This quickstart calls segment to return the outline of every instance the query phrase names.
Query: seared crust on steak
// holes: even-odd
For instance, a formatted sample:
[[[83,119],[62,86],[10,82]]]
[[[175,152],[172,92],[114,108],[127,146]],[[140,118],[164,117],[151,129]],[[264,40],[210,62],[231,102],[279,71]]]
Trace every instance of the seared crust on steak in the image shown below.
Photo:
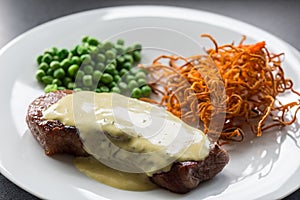
[[[82,143],[78,135],[78,130],[73,126],[65,126],[60,122],[56,120],[47,120],[43,119],[43,113],[41,113],[64,96],[73,92],[69,90],[63,90],[61,91],[51,92],[41,96],[36,99],[29,105],[28,112],[26,117],[26,121],[31,132],[36,139],[44,149],[46,154],[50,156],[55,154],[64,153],[71,154],[77,156],[84,156],[88,155],[82,147]]]
[[[163,172],[154,174],[151,178],[152,181],[161,187],[165,188],[173,192],[180,193],[186,193],[197,187],[201,182],[211,179],[213,177],[221,171],[229,161],[229,157],[227,152],[219,147],[220,146],[215,145],[214,149],[211,149],[208,156],[204,160],[200,161],[193,161],[177,162],[172,165],[171,170],[167,172]]]
[[[66,126],[56,120],[47,120],[43,119],[43,111],[63,97],[73,92],[69,90],[64,90],[62,91],[51,92],[36,98],[29,106],[26,121],[31,132],[36,139],[44,149],[46,154],[50,156],[56,154],[65,153],[77,156],[88,156],[88,153],[84,149],[78,133],[78,129],[73,126]],[[150,179],[159,186],[176,193],[186,193],[197,187],[202,182],[212,178],[223,169],[230,159],[226,151],[215,145],[214,149],[211,149],[208,156],[204,160],[198,161],[193,161],[175,162],[169,172],[159,172],[154,174]]]

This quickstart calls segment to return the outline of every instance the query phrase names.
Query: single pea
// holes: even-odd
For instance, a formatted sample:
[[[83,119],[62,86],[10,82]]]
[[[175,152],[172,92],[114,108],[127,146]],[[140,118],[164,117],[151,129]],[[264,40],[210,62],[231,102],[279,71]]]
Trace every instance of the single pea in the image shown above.
[[[80,44],[77,48],[77,54],[79,55],[83,55],[88,53],[88,52],[87,48],[81,45]]]
[[[88,53],[89,51],[91,55],[96,53],[93,52],[96,52],[97,46],[89,46],[87,47],[88,49]]]
[[[65,71],[61,68],[59,68],[55,70],[53,74],[54,78],[61,79],[65,76]]]
[[[95,69],[101,71],[101,72],[104,71],[105,67],[105,64],[103,63],[97,63],[95,67]]]
[[[111,60],[115,58],[116,56],[115,52],[111,50],[107,50],[105,53],[106,58]]]
[[[105,84],[108,84],[112,82],[113,81],[113,77],[109,74],[107,73],[103,73],[102,77],[101,78],[101,82]]]
[[[85,55],[80,56],[81,62],[87,64],[89,64],[92,60],[91,56],[87,54],[83,54]]]
[[[106,64],[112,64],[116,66],[117,64],[117,63],[116,59],[108,59],[110,60],[106,60]]]
[[[89,36],[83,36],[81,40],[84,44],[85,43],[88,42]]]
[[[87,41],[89,45],[95,46],[99,45],[99,41],[97,39],[93,38],[88,38]]]
[[[111,74],[112,76],[114,73],[115,67],[116,66],[112,64],[108,64],[106,67],[104,72],[107,73]]]
[[[72,63],[72,61],[70,59],[66,58],[64,60],[60,62],[61,67],[65,70],[69,69],[68,68]]]
[[[132,56],[133,55],[127,54],[125,56],[124,54],[125,62],[128,62],[133,63],[134,61],[134,60]]]
[[[139,62],[141,59],[141,53],[138,51],[134,51],[132,55],[135,62]]]
[[[124,82],[119,82],[118,87],[119,85],[119,87],[122,91],[126,91],[128,88],[127,84]]]
[[[51,84],[53,80],[53,77],[48,75],[41,77],[41,81],[46,84]]]
[[[101,93],[101,89],[100,88],[96,88],[95,87],[94,92],[99,93]]]
[[[136,87],[135,89],[134,87],[131,93],[131,97],[136,98],[141,98],[142,96],[142,94],[141,89]]]
[[[140,78],[145,79],[146,79],[147,76],[146,75],[144,72],[140,71],[141,72],[136,73],[135,77],[138,79],[142,79]]]
[[[76,76],[76,81],[82,80],[82,79],[85,74],[83,70],[78,70]]]
[[[141,78],[137,80],[138,85],[141,86],[147,85],[147,81],[145,79]]]
[[[37,80],[42,81],[42,76],[43,78],[46,74],[44,70],[40,69],[39,68],[36,72],[35,76]]]
[[[57,86],[61,86],[62,85],[62,81],[56,78],[54,80],[53,78],[52,84],[56,84]]]
[[[59,60],[62,60],[68,57],[69,55],[69,51],[66,49],[61,49],[58,53]]]
[[[128,87],[131,91],[132,90],[137,87],[139,86],[137,82],[134,80],[130,80],[128,83]]]
[[[81,65],[81,61],[82,62],[81,58],[80,58],[77,56],[72,56],[71,59],[71,64],[74,64]]]
[[[64,77],[63,80],[63,85],[67,87],[70,82],[72,82],[72,79],[69,77]]]
[[[129,70],[128,71],[132,68],[132,64],[129,62],[125,62],[122,66],[122,68]]]
[[[57,90],[65,90],[67,88],[63,86],[58,86]]]
[[[111,88],[111,92],[116,93],[121,93],[121,91],[119,87],[115,86]]]
[[[133,80],[135,80],[135,77],[133,75],[129,74],[127,75],[126,76],[126,82],[128,83]]]
[[[120,76],[122,77],[127,75],[128,73],[129,75],[129,71],[126,69],[121,69],[119,73]]]
[[[133,47],[134,50],[141,51],[142,49],[142,45],[138,43],[136,44],[134,44]]]
[[[123,56],[119,56],[116,60],[117,60],[118,65],[120,65],[125,62],[125,58]]]
[[[117,83],[113,82],[111,82],[108,86],[109,88],[113,88],[113,87],[117,86]]]
[[[87,65],[83,67],[83,70],[85,74],[90,74],[90,76],[93,72],[93,67],[91,65]]]
[[[55,55],[53,57],[53,61],[60,61],[60,60],[59,56]]]
[[[76,89],[76,84],[73,82],[69,82],[67,86],[67,88],[73,90],[75,87]]]
[[[141,88],[142,96],[145,97],[149,97],[151,95],[152,91],[152,89],[147,85],[146,85]]]
[[[106,50],[112,49],[114,46],[114,44],[112,42],[108,41],[103,44],[103,48]]]
[[[53,68],[51,69],[55,70],[61,67],[60,62],[56,61],[52,61],[50,64],[50,68]]]
[[[121,81],[122,79],[119,75],[115,75],[114,77],[114,81],[117,83]]]
[[[49,64],[50,64],[52,60],[52,56],[48,53],[44,54],[44,55],[41,61],[46,63]]]
[[[46,72],[46,75],[53,76],[53,74],[54,70],[50,68],[48,68]]]
[[[84,75],[83,78],[83,85],[86,86],[92,86],[93,84],[92,75]]]
[[[77,87],[78,88],[74,88],[73,91],[78,92],[82,91],[82,89]]]
[[[106,58],[105,55],[100,53],[100,54],[97,55],[97,61],[100,62],[105,62]]]
[[[131,54],[134,49],[132,46],[130,46],[126,48],[126,52],[127,54]]]
[[[39,69],[46,71],[49,69],[49,65],[47,63],[43,62],[41,64],[40,62]]]
[[[55,91],[59,88],[58,87],[56,84],[47,84],[45,88],[44,87],[44,92],[47,93]]]
[[[101,92],[109,92],[109,88],[106,86],[101,86],[100,88]]]
[[[115,50],[116,48],[116,53],[119,55],[123,55],[125,52],[125,48],[123,46],[117,45],[116,44]]]
[[[124,43],[124,39],[120,39],[122,38],[118,39],[116,43],[119,45],[123,46],[125,42]]]
[[[57,47],[52,47],[51,50],[53,54],[54,55],[58,55],[59,51]]]
[[[98,70],[96,70],[94,71],[92,77],[93,75],[93,81],[95,82],[99,82],[101,78],[102,74],[102,72]]]
[[[112,74],[113,76],[118,75],[119,75],[119,71],[116,69],[115,68],[112,72]]]
[[[39,55],[37,58],[37,63],[40,65],[42,63],[43,55]]]
[[[79,68],[80,67],[76,64],[71,65],[68,69],[68,74],[72,77],[74,77],[77,72]]]

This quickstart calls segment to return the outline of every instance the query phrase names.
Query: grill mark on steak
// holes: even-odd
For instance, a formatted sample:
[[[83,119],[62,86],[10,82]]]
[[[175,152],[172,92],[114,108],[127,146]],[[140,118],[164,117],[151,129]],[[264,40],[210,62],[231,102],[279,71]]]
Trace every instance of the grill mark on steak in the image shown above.
[[[63,90],[61,91],[51,92],[41,96],[34,100],[29,106],[26,118],[26,121],[32,134],[43,148],[46,155],[50,156],[63,153],[70,154],[77,156],[88,156],[88,153],[83,149],[83,145],[80,139],[77,128],[73,126],[66,126],[56,120],[47,120],[43,119],[43,111],[66,95],[73,92],[69,90]],[[202,182],[212,178],[221,171],[225,167],[229,160],[229,157],[227,152],[216,145],[215,147],[211,149],[208,156],[204,160],[198,161],[194,161],[174,162],[169,172],[157,172],[149,179],[159,186],[176,193],[186,193],[197,187]]]

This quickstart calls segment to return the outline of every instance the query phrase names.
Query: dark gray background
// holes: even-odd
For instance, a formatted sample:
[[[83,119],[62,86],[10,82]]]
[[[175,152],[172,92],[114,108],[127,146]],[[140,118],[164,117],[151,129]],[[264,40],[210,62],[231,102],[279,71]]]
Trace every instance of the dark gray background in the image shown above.
[[[231,0],[185,0],[148,0],[128,0],[124,1],[118,0],[86,0],[84,1],[68,0],[0,0],[0,49],[11,40],[22,33],[38,25],[53,19],[73,13],[98,8],[122,5],[167,5],[185,7],[208,11],[235,18],[261,28],[286,41],[299,50],[300,48],[300,42],[299,38],[300,32],[300,1],[296,0],[249,0],[245,1]],[[12,183],[0,174],[0,200],[16,199],[25,200],[38,199],[21,189]],[[300,189],[291,195],[285,198],[285,200],[300,200]],[[47,180],[46,181],[40,184],[46,184]],[[1,67],[9,67],[7,66],[0,66]]]

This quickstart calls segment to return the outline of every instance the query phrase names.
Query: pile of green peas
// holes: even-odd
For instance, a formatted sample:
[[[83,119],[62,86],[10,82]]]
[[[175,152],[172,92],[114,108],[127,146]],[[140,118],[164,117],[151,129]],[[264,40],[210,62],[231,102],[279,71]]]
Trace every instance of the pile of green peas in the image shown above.
[[[138,67],[134,67],[141,59],[141,54],[142,46],[139,44],[135,44],[131,46],[125,47],[123,39],[119,39],[114,43],[110,41],[102,42],[92,37],[86,36],[82,38],[81,43],[70,50],[64,48],[60,49],[54,47],[45,51],[43,54],[37,57],[38,68],[35,75],[37,80],[45,86],[44,90],[46,93],[58,90],[63,90],[68,89],[78,91],[113,92],[123,94],[134,98],[149,97],[152,92],[151,88],[147,85],[147,71]]]

